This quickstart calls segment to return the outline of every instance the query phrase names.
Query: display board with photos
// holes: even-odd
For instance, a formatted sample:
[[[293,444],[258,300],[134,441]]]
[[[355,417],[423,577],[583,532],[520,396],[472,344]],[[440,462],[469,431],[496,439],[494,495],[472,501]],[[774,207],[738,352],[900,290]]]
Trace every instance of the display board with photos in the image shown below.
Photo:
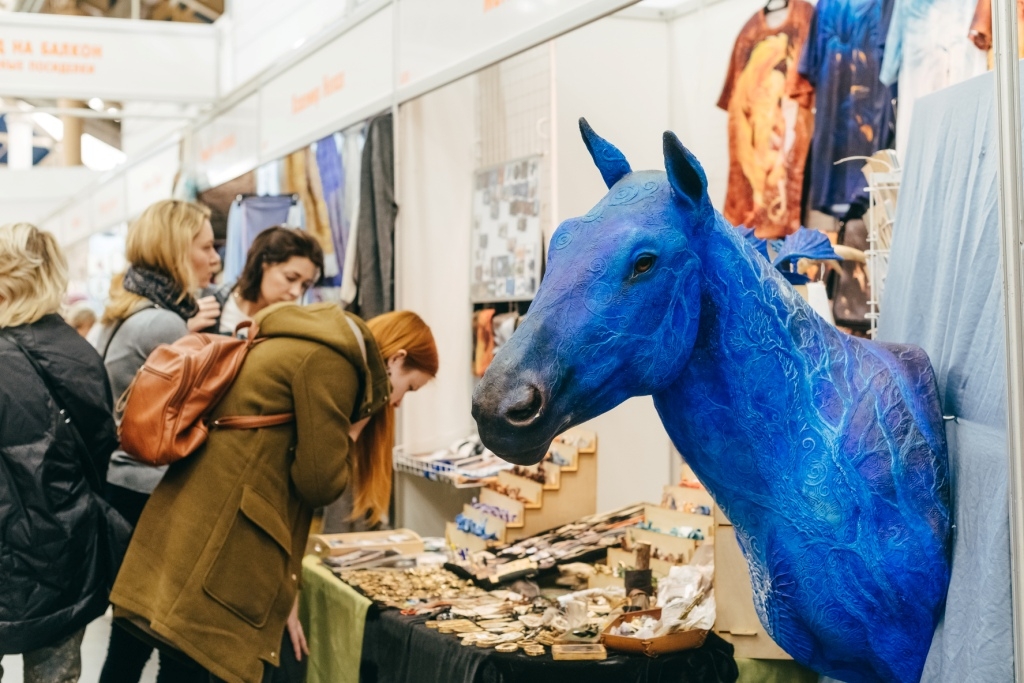
[[[541,157],[533,156],[477,171],[474,182],[471,275],[471,296],[473,303],[532,300],[539,286],[543,262],[540,186]]]

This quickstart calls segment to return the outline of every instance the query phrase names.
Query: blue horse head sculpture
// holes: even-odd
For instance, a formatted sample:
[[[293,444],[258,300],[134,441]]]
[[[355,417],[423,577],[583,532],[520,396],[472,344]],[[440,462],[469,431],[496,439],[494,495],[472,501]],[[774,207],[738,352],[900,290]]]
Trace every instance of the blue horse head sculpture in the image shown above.
[[[950,573],[950,497],[945,436],[934,374],[926,354],[917,347],[877,343],[845,335],[816,315],[786,280],[710,205],[705,174],[695,157],[670,132],[664,135],[665,171],[633,172],[622,153],[581,121],[582,135],[610,191],[587,215],[562,222],[552,239],[545,278],[523,324],[496,356],[474,395],[473,412],[484,444],[505,459],[524,465],[540,461],[554,436],[615,407],[629,397],[650,394],[672,441],[730,519],[749,565],[756,610],[769,635],[798,662],[846,682],[919,681],[935,626],[942,615]]]

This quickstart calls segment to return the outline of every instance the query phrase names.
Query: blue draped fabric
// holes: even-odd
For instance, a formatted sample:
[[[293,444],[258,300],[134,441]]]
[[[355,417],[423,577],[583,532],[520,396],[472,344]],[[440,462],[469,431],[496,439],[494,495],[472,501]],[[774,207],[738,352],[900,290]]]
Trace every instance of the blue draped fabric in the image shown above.
[[[993,75],[989,73],[919,100],[914,111],[895,226],[889,274],[881,304],[880,340],[918,344],[928,353],[936,373],[944,414],[958,418],[946,424],[954,499],[955,540],[951,580],[944,619],[934,637],[922,680],[928,683],[953,681],[995,683],[1013,680],[1006,438],[1006,393],[1003,297],[998,208],[998,145]]]

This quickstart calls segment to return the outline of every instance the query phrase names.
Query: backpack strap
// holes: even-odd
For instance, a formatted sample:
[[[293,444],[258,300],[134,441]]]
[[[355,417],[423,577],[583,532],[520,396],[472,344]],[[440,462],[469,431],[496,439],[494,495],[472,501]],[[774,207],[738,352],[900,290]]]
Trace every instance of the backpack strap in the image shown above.
[[[212,429],[251,430],[285,425],[295,420],[294,412],[281,414],[254,416],[226,416],[215,419],[208,425]],[[265,340],[259,336],[259,326],[251,321],[244,321],[237,326],[235,332],[236,337],[243,329],[248,329],[248,343],[250,348]],[[345,318],[359,343],[364,362],[367,363],[367,351],[365,338],[359,326],[346,314]]]
[[[359,343],[364,365],[368,364],[367,350],[365,338],[361,329],[348,314],[344,314],[345,319],[350,327]]]
[[[160,307],[149,301],[149,305],[143,306],[136,309],[131,312],[126,316],[116,322],[105,344],[100,357],[105,361],[111,344],[116,334],[127,320],[141,311]]]
[[[228,416],[219,418],[213,421],[210,425],[211,428],[243,430],[248,430],[265,428],[279,426],[287,424],[293,421],[295,417],[294,413],[287,413],[283,414],[279,414],[260,416]]]

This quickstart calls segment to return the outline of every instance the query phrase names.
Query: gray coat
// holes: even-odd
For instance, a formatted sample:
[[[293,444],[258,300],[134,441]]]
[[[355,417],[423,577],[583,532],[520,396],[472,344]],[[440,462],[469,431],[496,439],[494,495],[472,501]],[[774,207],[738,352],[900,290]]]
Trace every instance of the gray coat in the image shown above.
[[[114,327],[108,326],[101,333],[97,341],[97,348],[103,356],[115,402],[122,396],[149,355],[159,345],[172,343],[188,334],[187,322],[174,312],[158,307],[148,300],[123,322],[111,339]],[[113,453],[107,475],[107,482],[114,485],[144,494],[151,494],[164,475],[167,467],[155,467],[140,462],[119,448]]]
[[[392,114],[375,117],[369,124],[362,159],[359,209],[356,244],[358,265],[358,314],[367,320],[381,314],[394,310],[394,233],[398,206],[395,201],[394,186],[394,147]]]

